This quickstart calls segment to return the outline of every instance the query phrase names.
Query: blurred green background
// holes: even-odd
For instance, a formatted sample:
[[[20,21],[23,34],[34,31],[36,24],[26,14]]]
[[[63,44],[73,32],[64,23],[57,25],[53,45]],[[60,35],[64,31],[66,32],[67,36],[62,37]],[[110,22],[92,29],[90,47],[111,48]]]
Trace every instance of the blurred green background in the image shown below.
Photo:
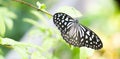
[[[80,21],[80,23],[88,27],[98,34],[98,35],[101,39],[103,43],[103,48],[97,51],[96,51],[89,49],[82,47],[84,48],[79,48],[71,46],[68,45],[62,38],[59,31],[58,30],[54,25],[52,22],[52,18],[49,18],[46,14],[36,10],[27,5],[16,2],[12,0],[0,0],[0,59],[13,59],[11,58],[18,59],[120,59],[120,15],[120,1],[118,0],[88,0],[90,1],[84,0],[72,0],[72,2],[68,0],[26,0],[21,0],[36,6],[37,6],[36,3],[38,1],[41,3],[43,3],[47,6],[46,10],[52,14],[56,13],[56,10],[59,9],[59,8],[67,5],[75,8],[81,12],[82,16],[83,17],[78,18]],[[11,54],[10,51],[13,50],[21,57],[15,57],[14,54]],[[34,44],[35,42],[39,43],[41,44]],[[36,40],[34,39],[38,39],[38,41]],[[34,37],[38,36],[37,37],[37,38]],[[32,52],[31,50],[32,48]]]

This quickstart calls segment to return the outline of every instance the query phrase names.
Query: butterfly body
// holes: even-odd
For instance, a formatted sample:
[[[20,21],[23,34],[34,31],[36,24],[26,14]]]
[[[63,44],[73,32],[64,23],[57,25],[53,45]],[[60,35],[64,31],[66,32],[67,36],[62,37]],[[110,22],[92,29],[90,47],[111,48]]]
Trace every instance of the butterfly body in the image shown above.
[[[62,12],[58,13],[55,13],[53,16],[53,21],[54,23],[58,28],[59,29],[64,40],[71,45],[75,46],[80,47],[84,46],[90,48],[95,49],[98,50],[96,49],[100,49],[104,46],[103,45],[100,39],[93,31],[86,27],[80,24],[79,24],[78,20],[74,19],[70,16],[64,13],[60,13]]]

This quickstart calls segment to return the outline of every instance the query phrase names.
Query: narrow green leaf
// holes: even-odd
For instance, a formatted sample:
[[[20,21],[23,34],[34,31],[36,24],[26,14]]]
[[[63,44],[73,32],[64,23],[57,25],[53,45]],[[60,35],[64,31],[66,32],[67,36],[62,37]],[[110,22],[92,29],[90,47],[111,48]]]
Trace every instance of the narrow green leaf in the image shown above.
[[[0,44],[3,45],[15,45],[17,42],[11,39],[7,38],[0,38]]]
[[[31,19],[26,18],[25,17],[23,21],[31,24],[37,26],[35,27],[39,27],[40,24],[36,21]]]
[[[11,30],[13,27],[13,20],[7,17],[5,17],[5,23],[8,29]]]
[[[4,59],[2,50],[0,48],[0,59]]]
[[[1,17],[0,22],[0,36],[2,36],[3,37],[5,33],[5,28],[6,30],[5,25],[5,24],[4,20],[3,15],[0,15],[0,19]]]

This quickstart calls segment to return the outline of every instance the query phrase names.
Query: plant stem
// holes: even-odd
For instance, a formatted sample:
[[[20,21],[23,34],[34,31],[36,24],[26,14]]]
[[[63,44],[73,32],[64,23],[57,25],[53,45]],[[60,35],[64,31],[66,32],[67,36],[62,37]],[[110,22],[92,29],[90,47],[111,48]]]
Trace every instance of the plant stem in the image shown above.
[[[46,14],[52,16],[51,14],[47,12],[40,9],[39,9],[31,4],[21,0],[12,0],[18,2],[19,2],[19,3],[27,5],[33,8]]]

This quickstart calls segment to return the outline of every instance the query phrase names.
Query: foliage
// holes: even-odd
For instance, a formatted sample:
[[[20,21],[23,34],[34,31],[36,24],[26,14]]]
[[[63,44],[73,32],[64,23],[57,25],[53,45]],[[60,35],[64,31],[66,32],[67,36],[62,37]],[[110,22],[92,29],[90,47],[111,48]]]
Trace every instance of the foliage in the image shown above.
[[[41,3],[36,1],[30,0],[29,1],[27,0],[25,1],[29,2],[31,1],[36,2],[38,8],[40,12],[37,11],[30,8],[30,6],[27,6],[23,4],[19,4],[18,2],[11,1],[5,0],[7,1],[0,1],[1,2],[3,2],[0,5],[0,59],[4,59],[7,53],[6,50],[7,49],[15,50],[21,57],[21,59],[30,59],[28,58],[35,59],[87,59],[96,58],[103,59],[108,59],[112,58],[119,59],[120,52],[119,51],[120,48],[118,40],[120,35],[119,30],[120,32],[120,19],[120,13],[114,14],[115,10],[109,7],[108,9],[104,9],[105,7],[100,10],[95,13],[91,14],[93,13],[86,14],[86,16],[82,15],[82,19],[77,17],[81,17],[81,13],[77,10],[75,8],[66,6],[64,7],[59,8],[57,12],[64,12],[72,16],[72,17],[80,19],[80,23],[87,25],[89,27],[94,30],[95,28],[95,30],[101,38],[103,42],[104,46],[104,47],[102,50],[98,51],[94,51],[94,50],[82,47],[83,48],[78,48],[71,46],[68,45],[62,38],[57,28],[52,25],[51,22],[52,15],[45,9],[47,9],[46,4],[41,4]],[[33,32],[37,32],[42,40],[42,44],[39,46],[35,44],[26,42],[21,42],[19,41],[26,32],[30,32],[26,34],[33,35],[37,34]],[[30,30],[29,30],[32,26],[36,27]],[[101,13],[104,11],[100,11],[103,10],[105,10],[106,12],[105,13]],[[110,10],[108,12],[106,10],[108,10],[109,9]],[[111,43],[111,47],[109,46]],[[110,6],[114,7],[113,5]],[[107,13],[109,12],[112,12],[111,13]],[[9,3],[9,4],[6,3],[10,2]],[[43,2],[42,0],[41,2]],[[109,53],[108,51],[109,49]]]

